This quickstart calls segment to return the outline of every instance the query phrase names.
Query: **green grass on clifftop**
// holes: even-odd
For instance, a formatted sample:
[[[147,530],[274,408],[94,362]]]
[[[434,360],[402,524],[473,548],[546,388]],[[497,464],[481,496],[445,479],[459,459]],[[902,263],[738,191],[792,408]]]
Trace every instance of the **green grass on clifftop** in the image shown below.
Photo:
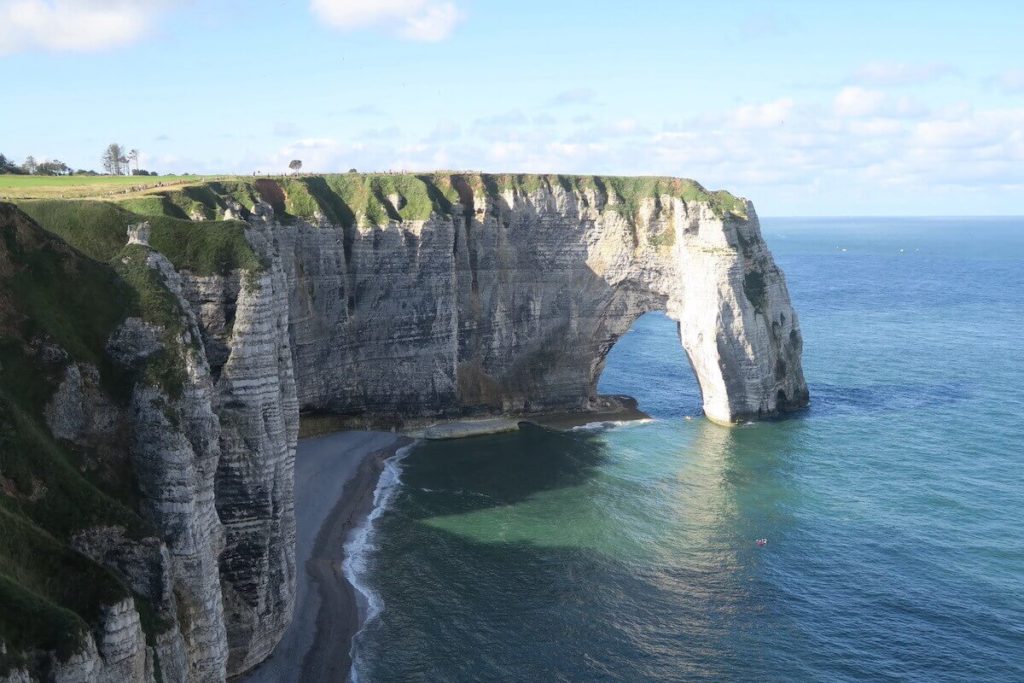
[[[645,199],[667,197],[677,198],[687,202],[700,202],[707,203],[718,217],[725,217],[732,213],[742,218],[746,218],[746,207],[743,201],[724,191],[709,192],[695,181],[683,179],[659,177],[609,177],[604,179],[605,184],[615,195],[617,200],[616,209],[631,219],[638,215],[641,202]]]
[[[447,215],[460,198],[454,186],[458,183],[476,193],[497,196],[505,193],[526,194],[557,187],[573,192],[591,191],[604,196],[603,203],[633,220],[643,199],[666,196],[708,204],[716,215],[723,218],[731,214],[745,219],[746,207],[744,201],[725,191],[709,191],[695,181],[681,178],[539,174],[497,174],[437,171],[417,174],[359,173],[287,176],[225,176],[158,179],[129,183],[129,179],[77,177],[34,181],[35,177],[13,176],[8,191],[22,203],[29,198],[106,196],[117,201],[123,208],[135,214],[180,219],[200,218],[206,221],[222,220],[229,205],[238,203],[245,218],[259,197],[273,206],[279,219],[285,223],[298,219],[313,220],[319,215],[335,225],[385,225],[392,220],[427,220],[432,214]],[[91,187],[103,187],[103,179],[123,188],[118,194],[89,192]],[[66,191],[59,196],[50,190],[57,186]],[[0,177],[0,196],[4,189],[4,177]],[[80,178],[85,185],[74,184]]]
[[[190,271],[199,275],[226,274],[236,268],[261,270],[264,264],[245,239],[245,224],[239,221],[191,221],[170,216],[166,198],[148,197],[131,200],[126,206],[107,202],[68,200],[31,200],[19,202],[18,206],[44,228],[57,235],[88,256],[99,261],[108,262],[127,244],[127,226],[147,221],[152,225],[151,245],[167,257],[177,269]]]
[[[135,311],[145,321],[160,326],[163,330],[163,350],[148,359],[143,370],[147,382],[163,388],[171,398],[179,398],[186,378],[185,360],[181,337],[185,330],[183,319],[184,314],[177,298],[167,289],[159,272],[147,264],[150,252],[146,247],[136,244],[126,245],[113,262],[115,270],[130,287],[137,297]]]
[[[626,213],[633,212],[643,199],[664,196],[707,203],[716,214],[723,217],[731,213],[744,217],[746,203],[725,191],[708,191],[696,181],[678,178],[649,176],[603,176],[536,174],[492,174],[433,172],[425,174],[361,174],[357,173],[266,177],[242,176],[203,180],[166,189],[150,188],[121,200],[122,206],[136,213],[186,219],[194,216],[209,220],[221,218],[229,202],[237,202],[248,212],[260,195],[275,207],[281,219],[295,218],[312,219],[318,213],[334,224],[347,224],[357,220],[373,225],[382,225],[393,219],[426,220],[432,213],[445,214],[459,199],[453,185],[457,179],[475,192],[496,195],[508,192],[530,194],[543,189],[559,187],[567,191],[593,191],[615,197],[608,203]]]

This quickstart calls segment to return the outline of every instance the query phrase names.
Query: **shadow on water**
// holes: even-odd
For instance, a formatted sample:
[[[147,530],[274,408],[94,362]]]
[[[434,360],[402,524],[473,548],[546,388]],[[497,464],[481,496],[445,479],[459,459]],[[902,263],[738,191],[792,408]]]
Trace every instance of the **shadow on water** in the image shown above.
[[[767,651],[765,632],[782,628],[774,601],[783,599],[765,575],[764,552],[753,543],[760,535],[780,543],[793,520],[786,510],[796,495],[788,457],[800,428],[782,423],[729,430],[701,420],[693,423],[663,423],[596,434],[557,435],[541,431],[491,437],[466,446],[414,453],[407,462],[402,491],[382,522],[375,574],[386,608],[361,639],[371,680],[710,680],[780,671],[801,674]],[[431,518],[474,520],[471,526],[437,526]]]
[[[599,435],[582,432],[560,433],[525,424],[517,432],[450,441],[428,441],[418,446],[413,455],[415,467],[408,467],[403,477],[404,489],[444,495],[429,497],[450,514],[518,503],[540,492],[584,485],[608,459],[608,445]],[[438,513],[430,504],[424,503],[416,517],[428,517]]]

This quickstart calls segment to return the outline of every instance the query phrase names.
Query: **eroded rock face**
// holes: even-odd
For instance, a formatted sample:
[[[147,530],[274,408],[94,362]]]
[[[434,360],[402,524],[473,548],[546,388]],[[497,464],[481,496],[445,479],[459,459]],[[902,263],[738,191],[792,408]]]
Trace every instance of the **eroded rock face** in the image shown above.
[[[165,285],[180,303],[186,324],[182,341],[185,377],[178,397],[161,388],[140,383],[135,386],[132,396],[132,412],[135,460],[143,506],[167,545],[173,568],[173,582],[178,604],[180,629],[186,645],[191,680],[217,679],[225,675],[227,654],[223,606],[218,570],[218,558],[224,546],[224,533],[214,505],[214,478],[220,457],[220,424],[213,408],[214,390],[196,319],[184,301],[180,277],[165,257],[151,252],[148,265],[162,273]]]
[[[291,331],[299,402],[304,408],[388,419],[587,408],[593,401],[606,354],[641,313],[660,309],[679,322],[681,343],[693,365],[703,393],[705,414],[720,423],[770,416],[804,406],[808,398],[800,361],[802,341],[783,278],[763,241],[753,206],[746,202],[746,215],[715,213],[709,204],[667,196],[644,198],[633,214],[601,191],[571,191],[558,187],[495,195],[465,189],[451,212],[422,221],[391,221],[385,226],[340,227],[323,222],[281,225],[263,209],[253,221],[253,243],[283,266],[289,282]]]
[[[226,531],[226,547],[219,560],[230,655],[228,674],[247,670],[268,656],[291,619],[295,585],[294,456],[298,430],[298,415],[289,338],[286,283],[279,265],[259,274],[246,274],[241,282],[212,282],[210,278],[195,278],[191,289],[205,335],[205,343],[211,358],[223,358],[223,365],[213,367],[217,378],[214,405],[220,423],[219,458],[216,479],[216,507]],[[208,294],[214,290],[234,295],[219,299]]]
[[[295,587],[293,466],[298,420],[289,344],[286,287],[282,269],[204,278],[176,272],[166,257],[147,249],[141,256],[176,304],[181,324],[170,341],[165,328],[134,317],[125,318],[112,333],[103,352],[121,368],[138,368],[176,346],[179,381],[168,386],[150,377],[133,383],[126,407],[109,399],[96,366],[70,362],[44,411],[47,427],[54,437],[77,446],[108,466],[131,467],[137,479],[139,509],[156,536],[138,539],[117,526],[85,528],[72,539],[72,548],[115,573],[133,593],[145,597],[154,610],[156,632],[145,638],[140,610],[131,599],[103,607],[95,629],[84,637],[81,651],[50,663],[53,681],[216,681],[251,667],[268,656],[291,617]],[[10,680],[32,679],[25,670],[10,671]],[[67,362],[60,348],[41,350]]]

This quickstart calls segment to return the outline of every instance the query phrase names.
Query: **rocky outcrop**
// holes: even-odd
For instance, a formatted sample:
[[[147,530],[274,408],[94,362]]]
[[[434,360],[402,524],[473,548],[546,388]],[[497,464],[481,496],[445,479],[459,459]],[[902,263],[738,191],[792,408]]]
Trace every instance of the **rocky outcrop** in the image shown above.
[[[219,420],[213,409],[214,388],[196,320],[183,298],[181,278],[166,257],[150,251],[146,265],[158,273],[179,308],[184,324],[179,342],[184,372],[180,391],[138,382],[132,391],[131,410],[133,448],[143,509],[169,548],[179,613],[179,626],[186,644],[190,676],[196,681],[223,678],[226,664],[225,628],[217,560],[224,546],[224,534],[214,506],[214,476],[220,459]],[[147,353],[146,341],[134,348],[124,346],[124,334],[114,339],[121,344],[111,355],[137,358]]]
[[[135,401],[151,401],[149,406],[138,406],[134,413],[152,423],[137,429],[137,453],[156,452],[153,491],[147,491],[146,467],[139,475],[145,501],[176,500],[173,513],[154,516],[168,521],[162,533],[175,559],[176,540],[184,541],[181,565],[173,571],[183,587],[178,592],[178,608],[188,610],[184,630],[191,680],[215,680],[249,669],[270,654],[291,618],[295,587],[293,470],[298,418],[289,341],[285,284],[280,267],[254,272],[234,272],[227,276],[196,276],[189,272],[177,273],[165,258],[153,252],[150,264],[160,271],[169,290],[181,304],[189,326],[185,357],[187,376],[176,423],[168,425],[158,403],[167,403],[168,397],[146,392]]]
[[[263,272],[215,278],[190,277],[189,298],[202,323],[208,357],[222,361],[212,369],[217,377],[214,406],[220,422],[219,457],[216,479],[216,507],[226,531],[226,547],[220,558],[220,572],[228,629],[229,673],[243,672],[268,656],[290,620],[294,599],[295,571],[294,548],[295,534],[293,485],[294,453],[298,430],[298,415],[289,338],[286,283],[277,264]]]

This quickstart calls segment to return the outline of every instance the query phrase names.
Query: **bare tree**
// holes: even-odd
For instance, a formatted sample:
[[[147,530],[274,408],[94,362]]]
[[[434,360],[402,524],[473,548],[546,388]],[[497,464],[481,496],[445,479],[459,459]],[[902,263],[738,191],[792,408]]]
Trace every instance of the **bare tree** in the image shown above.
[[[292,160],[289,164],[289,169],[291,169],[293,173],[297,173],[302,167],[302,160]]]
[[[128,161],[123,147],[117,143],[111,143],[106,149],[103,155],[102,160],[104,169],[108,174],[115,175],[123,175],[125,167]]]
[[[130,163],[134,163],[135,171],[139,171],[139,151],[133,148],[129,153],[127,157]]]
[[[37,170],[38,165],[34,157],[30,155],[26,159],[22,166],[22,167],[27,174],[35,174]]]

